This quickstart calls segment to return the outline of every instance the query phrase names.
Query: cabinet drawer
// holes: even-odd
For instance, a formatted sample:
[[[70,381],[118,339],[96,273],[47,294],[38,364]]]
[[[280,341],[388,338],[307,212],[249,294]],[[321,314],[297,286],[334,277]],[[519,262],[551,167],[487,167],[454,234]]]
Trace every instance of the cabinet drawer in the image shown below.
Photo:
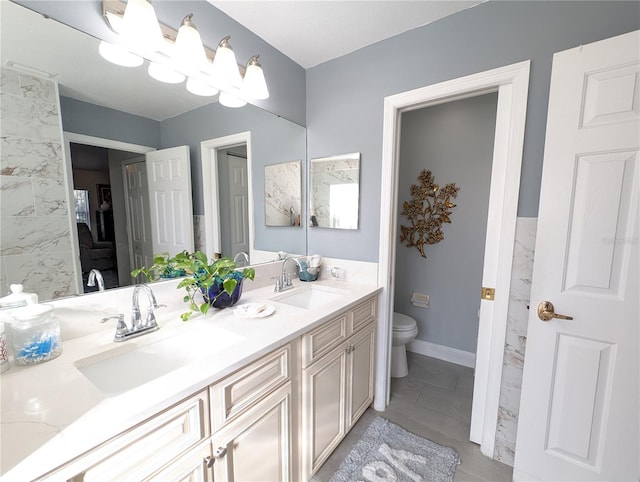
[[[71,480],[76,481],[83,481],[143,480],[210,435],[208,413],[208,391],[204,390],[177,404],[158,415],[115,437],[42,479],[49,481]]]
[[[349,335],[350,335],[358,331],[376,319],[376,298],[374,297],[362,303],[350,311],[349,326]]]
[[[330,351],[335,347],[347,339],[347,312],[341,315],[306,334],[302,338],[303,345],[302,350],[303,368],[305,368],[314,361]]]
[[[172,462],[162,470],[145,479],[145,482],[169,481],[176,482],[213,482],[214,479],[211,461],[213,454],[212,446],[210,440],[206,440],[188,452],[178,459]]]
[[[291,345],[289,344],[252,363],[217,383],[211,386],[211,418],[214,432],[246,410],[259,400],[272,392],[291,378]]]

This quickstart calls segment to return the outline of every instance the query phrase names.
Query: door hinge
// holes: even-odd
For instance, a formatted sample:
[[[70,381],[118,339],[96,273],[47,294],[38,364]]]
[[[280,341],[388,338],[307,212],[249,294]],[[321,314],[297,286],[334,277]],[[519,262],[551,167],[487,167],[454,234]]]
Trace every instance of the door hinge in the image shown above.
[[[481,299],[486,300],[493,301],[495,298],[495,288],[491,288],[483,287],[482,286]]]

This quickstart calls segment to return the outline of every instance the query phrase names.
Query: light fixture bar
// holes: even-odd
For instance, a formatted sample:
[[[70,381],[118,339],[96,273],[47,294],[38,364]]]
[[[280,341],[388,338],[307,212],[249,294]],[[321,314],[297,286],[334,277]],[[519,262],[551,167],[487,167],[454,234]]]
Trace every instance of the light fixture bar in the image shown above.
[[[102,0],[102,13],[107,23],[112,30],[117,33],[117,27],[113,28],[117,21],[114,17],[122,21],[127,3],[121,0]],[[176,40],[178,31],[160,22],[159,23],[161,31],[164,38],[174,44]],[[207,58],[212,62],[215,57],[215,51],[203,44]],[[242,76],[244,76],[245,70],[245,66],[238,63],[238,68]]]

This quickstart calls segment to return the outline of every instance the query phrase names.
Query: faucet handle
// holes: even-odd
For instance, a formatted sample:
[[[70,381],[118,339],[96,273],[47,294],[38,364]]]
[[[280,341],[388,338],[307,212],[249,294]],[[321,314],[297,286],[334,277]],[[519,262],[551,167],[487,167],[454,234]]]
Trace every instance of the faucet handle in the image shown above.
[[[109,320],[113,319],[117,319],[117,323],[116,332],[115,338],[117,339],[124,336],[128,332],[128,328],[125,322],[124,318],[124,314],[120,313],[120,314],[108,317],[103,318],[100,323],[104,323]]]
[[[149,328],[158,326],[157,323],[156,318],[152,309],[148,309],[145,322],[144,327]]]
[[[274,290],[275,292],[279,292],[281,290],[282,286],[282,280],[280,276],[275,276],[270,279],[275,279],[275,286]]]

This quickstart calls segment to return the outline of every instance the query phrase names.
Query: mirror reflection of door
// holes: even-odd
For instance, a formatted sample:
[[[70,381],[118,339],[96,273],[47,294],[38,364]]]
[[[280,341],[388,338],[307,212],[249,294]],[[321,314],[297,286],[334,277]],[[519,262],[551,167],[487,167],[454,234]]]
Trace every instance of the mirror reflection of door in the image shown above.
[[[150,266],[153,262],[153,247],[151,237],[150,213],[146,166],[144,156],[124,163],[123,167],[124,173],[124,186],[127,205],[126,214],[130,246],[130,264],[131,270],[145,266]]]
[[[241,145],[231,148],[218,149],[218,171],[221,232],[222,255],[237,259],[239,264],[248,264],[248,260],[243,257],[240,253],[248,254],[250,250],[248,210],[248,177],[246,145]]]
[[[136,282],[129,274],[134,267],[152,264],[153,254],[165,251],[174,254],[183,250],[193,251],[194,245],[189,148],[184,146],[148,152],[144,154],[103,146],[112,145],[112,141],[96,138],[84,138],[79,142],[68,141],[72,169],[74,190],[84,190],[88,192],[88,222],[78,222],[78,238],[83,292],[89,292],[98,289],[87,286],[87,278],[91,269],[98,269],[103,276],[105,289],[130,285]],[[112,201],[108,207],[101,202],[98,191],[108,186]],[[111,239],[102,242],[98,232],[112,232]],[[111,222],[110,227],[105,228],[103,222]]]

